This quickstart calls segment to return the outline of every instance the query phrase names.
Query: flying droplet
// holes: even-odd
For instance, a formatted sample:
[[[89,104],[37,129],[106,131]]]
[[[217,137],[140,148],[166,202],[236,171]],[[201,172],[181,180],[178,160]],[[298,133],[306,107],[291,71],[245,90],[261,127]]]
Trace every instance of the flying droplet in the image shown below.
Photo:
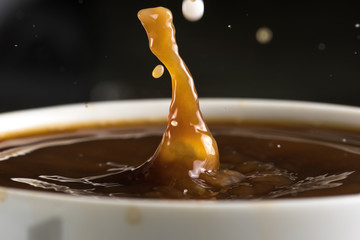
[[[323,51],[323,49],[324,51],[326,47],[325,43],[319,43],[318,48],[318,49]]]
[[[355,28],[360,28],[360,23],[356,23],[355,26]]]
[[[272,30],[267,27],[262,27],[258,29],[256,33],[256,40],[261,44],[265,44],[269,43],[272,39],[273,38],[273,34]]]
[[[164,66],[160,64],[156,66],[152,72],[152,76],[155,78],[159,78],[163,75],[164,71]]]
[[[182,4],[182,12],[184,16],[188,21],[193,21],[191,22],[197,21],[201,19],[204,13],[204,4],[203,0],[184,0]]]

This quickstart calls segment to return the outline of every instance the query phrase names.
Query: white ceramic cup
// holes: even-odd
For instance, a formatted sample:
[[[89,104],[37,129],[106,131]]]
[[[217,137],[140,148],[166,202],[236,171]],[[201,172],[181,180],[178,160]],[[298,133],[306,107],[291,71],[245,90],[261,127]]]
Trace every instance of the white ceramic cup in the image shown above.
[[[197,239],[217,240],[221,239],[268,240],[360,240],[360,194],[353,195],[319,198],[271,200],[211,201],[150,200],[79,197],[57,194],[20,190],[0,187],[0,240],[87,240],[134,239],[161,240]],[[39,128],[51,130],[69,125],[98,122],[104,124],[111,122],[142,120],[152,122],[167,118],[170,100],[136,100],[126,101],[68,105],[0,114],[0,138],[21,132]],[[240,122],[247,119],[303,123],[311,126],[332,125],[360,129],[360,109],[353,107],[305,102],[239,99],[202,99],[200,104],[205,119],[231,119]]]

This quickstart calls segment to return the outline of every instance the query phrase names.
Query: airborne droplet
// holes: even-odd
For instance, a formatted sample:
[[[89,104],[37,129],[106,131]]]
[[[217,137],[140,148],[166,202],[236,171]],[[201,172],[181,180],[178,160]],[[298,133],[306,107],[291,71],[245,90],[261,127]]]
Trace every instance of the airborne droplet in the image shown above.
[[[185,18],[189,21],[197,21],[201,19],[204,13],[204,4],[203,0],[184,0],[182,4],[182,12]]]
[[[265,44],[269,43],[272,40],[273,36],[273,32],[268,28],[266,27],[262,27],[258,29],[256,33],[256,40],[261,44]]]
[[[163,75],[164,71],[164,66],[160,64],[156,66],[152,72],[152,76],[155,78],[159,78]]]

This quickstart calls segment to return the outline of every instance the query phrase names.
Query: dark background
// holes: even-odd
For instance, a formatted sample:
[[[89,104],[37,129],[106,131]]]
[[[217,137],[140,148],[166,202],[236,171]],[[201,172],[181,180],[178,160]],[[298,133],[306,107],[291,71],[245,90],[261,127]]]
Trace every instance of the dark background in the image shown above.
[[[142,98],[162,98],[171,96],[171,84],[167,71],[161,79],[153,79],[151,75],[152,70],[159,62],[150,52],[145,32],[137,18],[137,11],[143,8],[161,5],[170,8],[173,12],[180,54],[187,64],[194,77],[200,97],[230,97],[288,99],[336,103],[360,106],[360,29],[355,26],[360,20],[360,5],[343,1],[332,4],[328,3],[278,4],[255,1],[215,1],[205,0],[205,15],[199,22],[189,22],[182,17],[181,8],[182,0],[172,1],[64,0],[0,0],[0,112],[37,107],[79,102]],[[255,38],[256,29],[263,26],[269,27],[274,33],[273,41],[265,45],[259,44]]]

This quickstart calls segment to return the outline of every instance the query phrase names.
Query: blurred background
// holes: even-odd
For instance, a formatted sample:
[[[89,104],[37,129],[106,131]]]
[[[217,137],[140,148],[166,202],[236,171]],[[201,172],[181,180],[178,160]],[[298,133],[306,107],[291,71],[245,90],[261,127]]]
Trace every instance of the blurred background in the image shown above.
[[[148,41],[144,30],[137,18],[137,11],[143,8],[158,6],[169,7],[173,12],[180,54],[187,64],[194,78],[200,97],[229,97],[286,99],[336,103],[360,106],[360,4],[343,1],[331,4],[305,3],[301,4],[285,3],[279,4],[257,1],[237,2],[204,0],[205,10],[203,18],[196,22],[189,22],[183,17],[181,9],[182,0],[162,1],[141,0],[133,1],[101,0],[0,0],[0,112],[69,103],[142,98],[162,98],[171,96],[171,87],[170,78],[167,72],[159,79],[154,79],[150,73],[159,62],[148,49]],[[263,27],[272,33],[272,39],[265,44],[256,39],[256,32]]]

